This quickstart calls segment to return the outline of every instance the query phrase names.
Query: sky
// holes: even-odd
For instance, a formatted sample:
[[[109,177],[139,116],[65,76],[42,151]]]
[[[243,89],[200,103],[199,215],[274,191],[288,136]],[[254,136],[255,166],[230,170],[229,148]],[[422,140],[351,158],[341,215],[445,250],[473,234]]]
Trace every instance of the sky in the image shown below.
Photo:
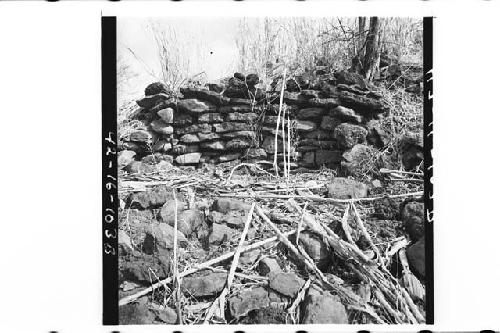
[[[157,22],[166,29],[173,29],[177,34],[177,38],[180,42],[178,46],[183,48],[190,61],[189,71],[191,76],[205,70],[207,80],[214,80],[231,75],[235,72],[238,53],[236,45],[236,35],[238,27],[239,18],[163,18],[159,19],[137,18],[117,18],[117,42],[118,56],[138,75],[131,80],[124,90],[122,98],[136,98],[142,94],[146,85],[157,80],[147,73],[152,68],[156,73],[160,71],[156,42],[149,26],[152,22]],[[133,50],[137,57],[133,56],[127,48]]]

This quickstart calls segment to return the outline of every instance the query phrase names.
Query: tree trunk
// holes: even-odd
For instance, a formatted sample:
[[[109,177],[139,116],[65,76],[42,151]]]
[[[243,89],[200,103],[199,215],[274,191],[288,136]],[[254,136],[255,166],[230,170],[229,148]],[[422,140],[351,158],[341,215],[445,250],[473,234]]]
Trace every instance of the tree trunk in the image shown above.
[[[369,30],[368,34],[366,38],[365,53],[363,61],[363,70],[361,74],[368,80],[371,80],[376,72],[378,66],[379,60],[379,31],[380,23],[378,17],[370,17],[369,26]]]
[[[357,48],[357,54],[361,60],[362,58],[363,60],[364,49],[365,37],[366,17],[358,17],[358,34],[357,41],[358,39]]]

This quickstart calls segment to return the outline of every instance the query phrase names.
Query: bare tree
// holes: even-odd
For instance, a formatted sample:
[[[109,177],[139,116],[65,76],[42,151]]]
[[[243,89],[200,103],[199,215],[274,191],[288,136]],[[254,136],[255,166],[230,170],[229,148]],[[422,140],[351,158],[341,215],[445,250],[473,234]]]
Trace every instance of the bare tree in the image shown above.
[[[380,60],[379,41],[379,32],[380,22],[378,17],[370,17],[369,28],[368,34],[366,38],[366,42],[365,51],[363,59],[363,63],[362,74],[366,79],[371,80],[376,72]]]

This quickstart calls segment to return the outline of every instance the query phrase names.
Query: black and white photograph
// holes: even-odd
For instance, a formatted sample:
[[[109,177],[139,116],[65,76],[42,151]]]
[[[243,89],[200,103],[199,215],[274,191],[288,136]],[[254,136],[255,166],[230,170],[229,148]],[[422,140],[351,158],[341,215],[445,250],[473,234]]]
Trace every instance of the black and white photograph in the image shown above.
[[[498,138],[498,37],[499,1],[298,1],[294,0],[198,1],[0,1],[0,91],[2,110],[1,215],[0,332],[204,333],[437,332],[497,332],[500,328],[500,275],[497,216],[500,155],[494,152]]]
[[[119,221],[118,252],[119,324],[423,324],[432,310],[425,265],[432,253],[426,253],[426,220],[424,196],[425,155],[424,134],[424,18],[380,17],[269,18],[165,18],[116,18],[117,121]]]

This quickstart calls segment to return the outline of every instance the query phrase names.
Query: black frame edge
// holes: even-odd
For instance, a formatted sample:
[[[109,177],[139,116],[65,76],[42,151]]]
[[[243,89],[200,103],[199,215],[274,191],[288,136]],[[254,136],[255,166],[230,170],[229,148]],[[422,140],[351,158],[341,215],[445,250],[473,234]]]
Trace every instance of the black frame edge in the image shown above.
[[[119,200],[118,196],[117,142],[117,107],[116,76],[116,17],[101,17],[101,29],[102,37],[101,41],[102,101],[102,218],[103,294],[103,325],[118,325],[118,314],[118,214]]]
[[[432,75],[433,61],[433,17],[423,17],[423,72],[424,122],[423,126],[424,130],[424,198],[425,224],[425,247],[426,285],[426,324],[434,324],[434,256],[433,217],[433,185],[432,181],[433,169],[432,149],[433,147],[433,104],[432,100],[433,96],[433,79]]]

